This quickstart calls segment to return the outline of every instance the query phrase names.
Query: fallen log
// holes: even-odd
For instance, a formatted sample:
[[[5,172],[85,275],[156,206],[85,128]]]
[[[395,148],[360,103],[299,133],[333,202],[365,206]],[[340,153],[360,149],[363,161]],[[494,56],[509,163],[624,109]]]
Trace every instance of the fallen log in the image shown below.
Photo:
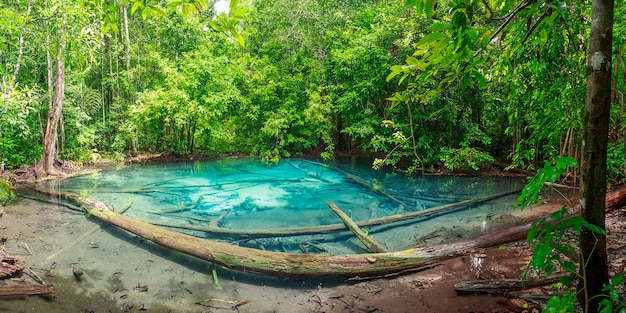
[[[327,204],[333,212],[339,216],[347,227],[351,230],[358,239],[372,252],[376,253],[380,253],[389,252],[386,248],[377,242],[370,236],[364,232],[334,203],[332,202],[327,202]]]
[[[490,247],[524,239],[534,222],[508,228],[476,237],[438,246],[422,248],[413,248],[396,252],[361,254],[356,255],[302,254],[279,252],[272,252],[230,245],[175,232],[113,212],[101,202],[75,194],[50,190],[37,186],[39,192],[55,195],[81,204],[93,216],[164,247],[178,251],[201,259],[219,264],[232,269],[281,277],[326,277],[330,276],[353,277],[372,277],[419,270],[444,259],[462,255],[473,249]],[[578,205],[568,209],[565,219],[579,213]]]
[[[458,293],[464,294],[467,293],[495,293],[507,291],[514,291],[550,285],[559,282],[560,278],[566,275],[544,278],[528,279],[524,281],[515,279],[482,280],[476,281],[467,281],[454,284],[454,290]]]
[[[342,223],[326,225],[288,228],[256,229],[235,229],[218,227],[217,223],[211,223],[207,226],[201,225],[179,224],[160,221],[146,221],[154,225],[181,229],[185,229],[205,232],[210,234],[234,237],[259,238],[266,237],[284,237],[305,235],[334,233],[346,231],[346,226]],[[414,211],[402,214],[396,214],[378,218],[355,222],[358,227],[368,227],[382,225],[389,225],[393,223],[419,218],[431,218],[442,215],[459,211],[466,207],[516,193],[521,190],[515,190],[513,191],[505,192],[474,199],[467,200],[435,207],[420,211]]]
[[[167,248],[171,249],[236,270],[282,277],[324,277],[333,276],[352,277],[356,276],[363,277],[376,276],[409,271],[435,263],[440,260],[461,255],[472,249],[498,245],[525,237],[530,225],[528,224],[499,231],[497,235],[490,234],[449,244],[425,248],[413,248],[396,252],[342,255],[314,254],[300,254],[280,252],[272,252],[231,245],[171,231],[148,223],[115,213],[98,201],[72,193],[55,191],[37,187],[38,191],[59,196],[83,205],[90,215]]]
[[[605,206],[607,210],[608,211],[612,209],[619,208],[626,206],[626,186],[622,186],[619,188],[615,189],[608,192],[606,196],[606,204]]]

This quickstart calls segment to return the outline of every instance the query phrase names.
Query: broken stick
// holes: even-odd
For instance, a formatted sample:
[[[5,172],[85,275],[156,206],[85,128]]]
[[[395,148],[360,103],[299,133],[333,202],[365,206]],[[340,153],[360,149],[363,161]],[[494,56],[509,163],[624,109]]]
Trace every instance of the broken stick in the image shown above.
[[[375,241],[372,237],[368,235],[360,229],[356,223],[349,218],[335,203],[331,202],[327,202],[327,204],[333,212],[337,214],[341,218],[344,223],[355,235],[371,252],[377,253],[381,253],[388,252],[388,250],[380,244]]]

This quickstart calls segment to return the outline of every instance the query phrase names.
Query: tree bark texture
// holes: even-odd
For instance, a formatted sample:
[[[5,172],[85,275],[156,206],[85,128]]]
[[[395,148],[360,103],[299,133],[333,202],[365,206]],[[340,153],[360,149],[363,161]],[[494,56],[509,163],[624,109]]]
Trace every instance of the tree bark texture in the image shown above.
[[[582,184],[581,189],[581,216],[587,221],[605,230],[605,211],[607,148],[609,117],[610,117],[612,37],[614,6],[614,0],[593,0],[591,34],[587,67],[587,85],[584,115],[583,146],[581,165]],[[608,272],[606,242],[606,236],[593,233],[583,228],[580,235],[581,256],[583,261],[580,271],[582,278],[578,286],[578,298],[586,312],[597,312],[599,303],[603,298],[596,296],[603,293],[602,288],[604,284],[608,283]]]
[[[56,59],[55,87],[54,98],[52,102],[52,106],[49,108],[48,117],[44,139],[44,147],[41,159],[41,164],[43,172],[43,175],[56,175],[57,171],[54,167],[54,163],[57,159],[58,153],[56,144],[57,144],[58,133],[57,128],[61,115],[64,98],[65,68],[65,61],[66,39],[64,27],[66,26],[62,22],[58,29],[59,41],[59,47]]]

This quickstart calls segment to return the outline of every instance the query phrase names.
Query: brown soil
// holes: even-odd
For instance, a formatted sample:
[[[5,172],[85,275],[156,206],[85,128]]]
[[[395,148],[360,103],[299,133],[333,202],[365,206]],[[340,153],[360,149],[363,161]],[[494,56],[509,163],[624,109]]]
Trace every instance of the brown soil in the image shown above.
[[[53,297],[21,296],[0,298],[0,312],[7,312],[263,312],[531,312],[542,303],[523,299],[549,297],[555,290],[548,286],[529,290],[510,292],[501,290],[492,294],[459,294],[453,289],[456,283],[473,280],[520,279],[530,259],[530,250],[526,242],[513,242],[505,245],[472,252],[462,256],[446,260],[426,270],[406,275],[362,281],[329,280],[288,281],[235,273],[223,268],[216,268],[221,283],[219,289],[214,286],[211,266],[203,262],[162,249],[140,239],[65,208],[26,199],[3,208],[4,214],[0,220],[0,234],[8,239],[0,249],[3,253],[21,257],[39,277],[56,287],[56,293]],[[611,275],[620,274],[626,267],[626,210],[619,208],[607,213],[609,269]],[[39,284],[25,271],[21,276],[11,279],[21,284]],[[0,280],[1,287],[7,280]]]

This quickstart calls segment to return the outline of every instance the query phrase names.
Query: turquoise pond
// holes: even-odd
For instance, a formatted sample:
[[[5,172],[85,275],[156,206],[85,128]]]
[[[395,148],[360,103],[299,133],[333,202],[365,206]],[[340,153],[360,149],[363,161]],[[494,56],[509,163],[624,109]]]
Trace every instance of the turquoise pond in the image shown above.
[[[264,230],[281,230],[343,223],[329,208],[326,202],[333,202],[355,222],[365,221],[396,214],[404,214],[423,211],[449,204],[519,190],[525,183],[524,179],[509,177],[465,177],[430,175],[412,175],[371,170],[371,160],[351,158],[324,163],[301,159],[289,159],[270,166],[258,160],[233,158],[208,161],[131,165],[49,183],[47,187],[88,196],[101,201],[114,210],[130,204],[123,214],[192,235],[265,250],[299,253],[365,253],[365,247],[346,230],[324,234],[310,233],[293,236],[284,233],[278,236],[263,235]],[[397,222],[363,227],[367,232],[390,250],[401,250],[409,247],[443,243],[479,234],[515,223],[517,219],[513,205],[520,192],[515,192],[508,195],[477,203],[459,206],[434,214]]]

